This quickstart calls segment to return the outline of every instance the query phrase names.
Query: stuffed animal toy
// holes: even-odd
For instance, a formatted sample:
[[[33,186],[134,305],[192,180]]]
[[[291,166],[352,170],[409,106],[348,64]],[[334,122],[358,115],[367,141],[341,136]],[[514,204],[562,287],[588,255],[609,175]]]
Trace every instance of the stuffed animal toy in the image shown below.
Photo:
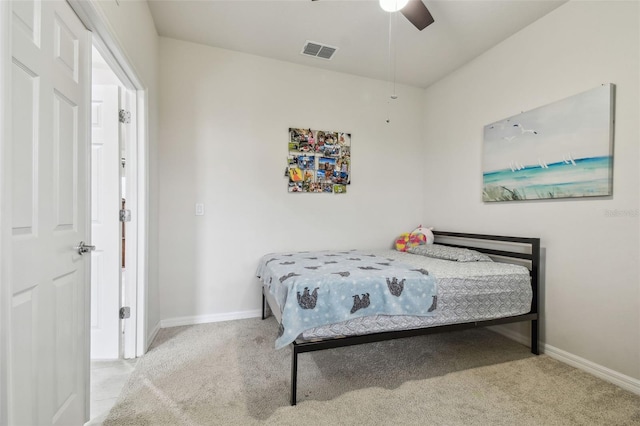
[[[404,252],[413,247],[424,244],[433,244],[434,240],[434,236],[432,232],[432,228],[426,228],[421,225],[410,233],[403,233],[396,239],[395,244],[396,250]]]
[[[418,233],[403,233],[396,239],[395,244],[396,250],[404,252],[410,248],[415,247],[421,244],[425,244],[426,238],[424,234]]]
[[[423,227],[421,224],[419,227],[414,230],[411,234],[420,234],[424,235],[426,240],[425,244],[433,244],[434,242],[434,234],[432,233],[433,227]]]

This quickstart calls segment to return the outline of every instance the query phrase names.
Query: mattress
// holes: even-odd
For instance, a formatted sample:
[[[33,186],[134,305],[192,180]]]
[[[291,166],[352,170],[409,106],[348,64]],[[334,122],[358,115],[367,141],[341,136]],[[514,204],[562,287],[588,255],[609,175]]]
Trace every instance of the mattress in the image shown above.
[[[380,315],[360,317],[341,322],[308,329],[300,337],[304,340],[313,340],[365,334],[377,332],[393,331],[494,319],[525,314],[530,312],[532,297],[529,270],[524,266],[495,262],[456,262],[437,259],[390,250],[378,250],[371,253],[428,270],[436,278],[438,290],[438,305],[434,316],[418,316],[402,315],[398,316]]]

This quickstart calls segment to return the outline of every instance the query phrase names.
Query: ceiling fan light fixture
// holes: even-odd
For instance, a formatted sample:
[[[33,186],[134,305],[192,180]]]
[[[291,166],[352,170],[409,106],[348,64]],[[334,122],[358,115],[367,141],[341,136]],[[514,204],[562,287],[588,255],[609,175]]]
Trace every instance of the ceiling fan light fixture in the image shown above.
[[[396,12],[400,10],[406,6],[409,0],[379,0],[380,6],[384,11],[389,12]]]

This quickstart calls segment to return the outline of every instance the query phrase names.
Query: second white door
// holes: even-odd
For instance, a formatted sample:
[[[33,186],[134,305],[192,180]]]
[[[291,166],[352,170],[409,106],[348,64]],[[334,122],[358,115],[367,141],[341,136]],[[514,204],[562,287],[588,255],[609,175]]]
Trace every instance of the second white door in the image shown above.
[[[103,86],[93,85],[92,90],[92,193],[91,201],[92,225],[92,241],[97,248],[92,254],[91,295],[91,359],[115,359],[120,357],[120,322],[119,313],[121,293],[121,243],[119,213],[121,203],[120,188],[120,154],[119,109],[120,89],[115,85]]]

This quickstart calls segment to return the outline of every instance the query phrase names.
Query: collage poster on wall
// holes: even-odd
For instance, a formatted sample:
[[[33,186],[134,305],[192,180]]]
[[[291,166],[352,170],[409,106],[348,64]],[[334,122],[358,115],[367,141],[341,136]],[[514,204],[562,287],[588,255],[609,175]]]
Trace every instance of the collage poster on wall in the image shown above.
[[[329,193],[343,194],[347,192],[346,186],[350,184],[351,170],[351,134],[349,133],[296,128],[289,128],[288,160],[286,172],[288,180],[288,192]]]

